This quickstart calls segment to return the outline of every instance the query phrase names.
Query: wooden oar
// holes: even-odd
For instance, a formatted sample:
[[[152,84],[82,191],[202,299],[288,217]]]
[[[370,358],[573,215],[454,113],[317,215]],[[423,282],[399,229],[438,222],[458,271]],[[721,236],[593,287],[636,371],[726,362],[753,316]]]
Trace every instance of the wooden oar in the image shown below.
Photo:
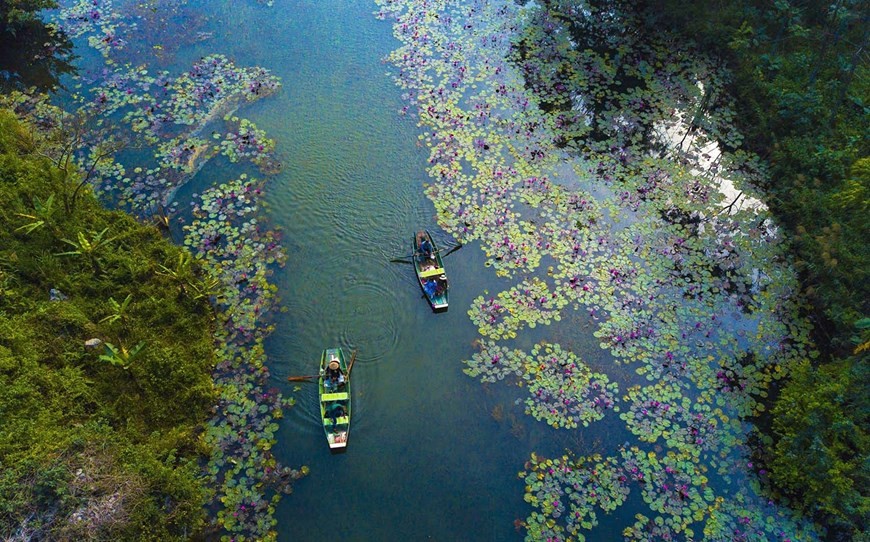
[[[317,378],[321,375],[316,375],[296,376],[292,376],[288,377],[288,381],[308,381],[311,379]]]
[[[356,358],[357,350],[354,350],[352,353],[351,359],[348,365],[347,376],[348,380],[352,369]]]
[[[417,254],[413,254],[409,255],[403,256],[397,258],[391,259],[390,262],[395,263],[414,263],[413,261],[409,261],[408,258],[412,258]],[[448,252],[441,256],[445,256],[456,250],[463,245],[455,245],[450,248]],[[440,253],[445,249],[437,249],[432,251],[432,253]]]
[[[449,250],[446,253],[442,254],[442,258],[447,256],[460,249],[464,245],[460,244],[456,244],[458,245],[455,245]]]

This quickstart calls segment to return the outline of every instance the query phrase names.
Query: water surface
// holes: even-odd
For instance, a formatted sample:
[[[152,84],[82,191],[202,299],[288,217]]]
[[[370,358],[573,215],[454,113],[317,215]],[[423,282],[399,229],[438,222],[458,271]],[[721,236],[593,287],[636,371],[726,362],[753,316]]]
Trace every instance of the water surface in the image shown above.
[[[422,297],[411,266],[389,260],[408,255],[415,228],[429,228],[440,242],[449,241],[434,222],[434,209],[423,194],[427,151],[418,145],[416,123],[397,114],[404,103],[381,58],[397,46],[388,23],[373,19],[371,2],[326,1],[296,4],[264,16],[261,31],[273,37],[274,46],[261,49],[254,61],[273,70],[285,83],[280,95],[258,104],[252,119],[278,141],[285,170],[267,186],[272,221],[283,228],[290,261],[275,277],[288,312],[279,316],[268,350],[276,383],[299,402],[285,414],[276,454],[286,465],[307,464],[312,471],[278,507],[280,540],[497,540],[522,539],[513,522],[529,513],[522,499],[522,482],[516,477],[541,430],[513,403],[520,391],[501,387],[484,388],[462,373],[462,360],[470,358],[477,332],[465,313],[476,295],[501,283],[485,266],[478,246],[464,247],[445,261],[451,282],[451,309],[435,315]],[[321,349],[335,345],[359,351],[353,374],[353,417],[348,450],[338,454],[330,453],[320,426],[315,385],[287,385],[285,376],[315,373]]]

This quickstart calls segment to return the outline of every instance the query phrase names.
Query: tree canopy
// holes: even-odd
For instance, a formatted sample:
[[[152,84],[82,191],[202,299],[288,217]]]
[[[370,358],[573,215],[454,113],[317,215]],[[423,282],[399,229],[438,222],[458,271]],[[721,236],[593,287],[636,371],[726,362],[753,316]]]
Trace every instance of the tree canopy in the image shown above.
[[[773,409],[771,465],[772,480],[802,508],[831,526],[830,539],[865,539],[868,535],[870,452],[867,437],[867,357],[870,340],[870,283],[867,272],[870,262],[870,221],[870,162],[867,135],[870,131],[870,82],[867,49],[870,25],[870,5],[860,0],[838,0],[827,3],[799,0],[712,2],[667,0],[646,3],[651,25],[662,24],[697,42],[700,48],[724,58],[735,75],[730,91],[737,97],[738,121],[748,148],[768,160],[770,205],[793,240],[794,263],[801,274],[804,295],[814,304],[818,346],[823,354],[821,364],[804,363],[785,386]]]

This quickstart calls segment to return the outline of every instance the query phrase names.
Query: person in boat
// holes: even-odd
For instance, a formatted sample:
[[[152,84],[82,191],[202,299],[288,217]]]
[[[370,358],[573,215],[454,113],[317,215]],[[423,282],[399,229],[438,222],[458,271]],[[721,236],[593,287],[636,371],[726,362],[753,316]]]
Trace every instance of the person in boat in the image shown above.
[[[423,288],[427,296],[432,297],[436,294],[437,288],[437,282],[433,279],[430,278],[425,281]]]
[[[438,276],[434,283],[436,283],[435,290],[435,295],[442,295],[447,288],[446,275],[442,275]]]
[[[335,388],[344,382],[344,376],[341,371],[339,362],[336,357],[332,357],[327,367],[326,376],[327,377],[326,381],[329,386]]]
[[[345,411],[344,406],[338,403],[334,403],[330,405],[328,415],[331,421],[333,426],[337,425],[337,419],[345,415]]]
[[[434,259],[433,247],[428,238],[423,238],[423,239],[419,246],[421,254],[427,259]]]

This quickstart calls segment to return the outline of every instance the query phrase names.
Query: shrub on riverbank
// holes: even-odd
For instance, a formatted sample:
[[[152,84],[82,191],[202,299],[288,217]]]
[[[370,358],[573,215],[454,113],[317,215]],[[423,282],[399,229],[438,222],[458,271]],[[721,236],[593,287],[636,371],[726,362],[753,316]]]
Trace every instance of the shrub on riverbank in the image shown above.
[[[870,436],[867,432],[870,411],[867,407],[867,392],[870,376],[867,365],[854,358],[813,368],[806,362],[797,368],[773,409],[773,428],[778,438],[772,454],[771,473],[778,486],[793,494],[801,496],[797,504],[807,512],[824,514],[833,532],[853,540],[866,540],[868,509],[867,488],[870,483],[866,466],[867,451],[870,447]]]
[[[68,209],[63,203],[72,184],[41,155],[28,130],[8,112],[0,110],[0,421],[0,534],[3,538],[94,539],[186,539],[204,526],[203,506],[207,496],[198,463],[205,451],[197,434],[215,398],[211,381],[213,312],[206,298],[196,298],[160,266],[177,261],[181,250],[163,239],[155,228],[143,226],[123,213],[104,210],[90,194],[79,195]]]

